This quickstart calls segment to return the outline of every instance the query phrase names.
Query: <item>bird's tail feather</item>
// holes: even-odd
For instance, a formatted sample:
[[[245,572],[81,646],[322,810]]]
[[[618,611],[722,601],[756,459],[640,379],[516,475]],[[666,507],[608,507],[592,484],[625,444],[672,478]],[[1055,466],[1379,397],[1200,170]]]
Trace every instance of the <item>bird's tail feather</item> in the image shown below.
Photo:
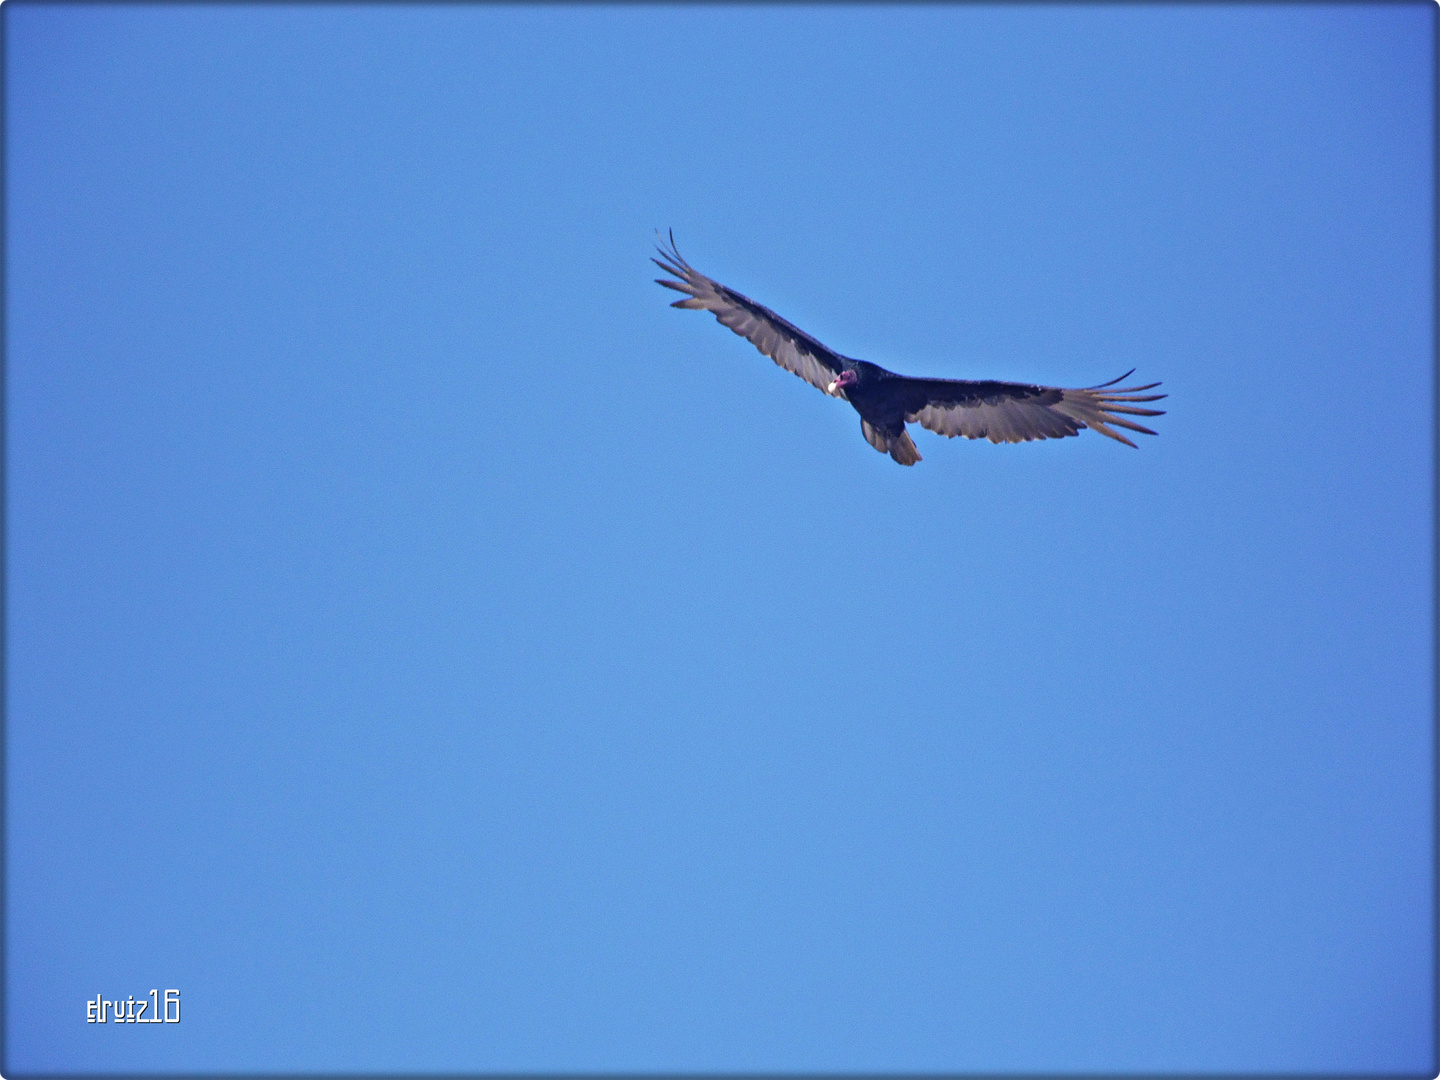
[[[899,464],[910,466],[922,459],[909,434],[903,427],[899,435],[892,435],[883,430],[872,425],[862,417],[862,432],[867,441],[879,452],[888,454]]]
[[[897,463],[907,466],[912,466],[922,459],[908,432],[903,429],[899,436],[891,437],[889,444],[889,454]]]

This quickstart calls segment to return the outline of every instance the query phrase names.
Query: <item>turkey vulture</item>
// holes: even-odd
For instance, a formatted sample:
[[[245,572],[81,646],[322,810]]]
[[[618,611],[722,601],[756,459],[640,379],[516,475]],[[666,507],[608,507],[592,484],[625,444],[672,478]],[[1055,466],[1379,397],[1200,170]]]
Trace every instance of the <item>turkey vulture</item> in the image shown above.
[[[764,306],[694,270],[677,252],[672,231],[668,248],[658,245],[661,258],[651,260],[678,280],[656,279],[657,283],[687,295],[672,307],[712,311],[719,322],[751,342],[760,352],[822,391],[850,402],[860,415],[863,435],[873,447],[906,467],[922,460],[905,426],[911,421],[946,437],[986,438],[995,443],[1072,436],[1086,426],[1133,448],[1135,444],[1108,425],[1152,435],[1157,433],[1119,415],[1158,416],[1163,411],[1137,407],[1135,403],[1156,401],[1168,395],[1142,395],[1161,383],[1127,387],[1116,386],[1134,371],[1096,387],[1065,389],[1004,382],[917,378],[899,375],[876,365],[837,354]]]

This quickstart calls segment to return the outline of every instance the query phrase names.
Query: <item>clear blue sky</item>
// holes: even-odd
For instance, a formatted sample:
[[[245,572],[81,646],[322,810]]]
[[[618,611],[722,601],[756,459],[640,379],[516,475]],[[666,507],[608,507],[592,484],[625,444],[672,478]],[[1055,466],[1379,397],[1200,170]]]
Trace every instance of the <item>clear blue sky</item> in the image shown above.
[[[6,3],[6,1072],[656,1070],[1433,1072],[1433,5],[716,7],[52,6]],[[1135,368],[1172,395],[1138,451],[1095,436],[1003,447],[915,432],[924,463],[905,470],[865,445],[855,416],[653,284],[652,231],[672,227],[687,258],[842,351],[909,373],[1085,386]],[[85,1025],[85,1000],[180,989],[180,1025]]]

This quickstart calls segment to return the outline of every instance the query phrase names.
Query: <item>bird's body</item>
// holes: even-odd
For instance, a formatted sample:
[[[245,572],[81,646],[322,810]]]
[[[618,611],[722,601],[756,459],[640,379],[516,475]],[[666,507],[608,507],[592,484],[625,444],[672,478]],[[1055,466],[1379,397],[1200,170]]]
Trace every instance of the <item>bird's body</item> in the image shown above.
[[[1067,389],[1003,382],[914,378],[894,373],[874,364],[835,353],[764,306],[694,270],[675,250],[673,235],[655,263],[678,280],[656,279],[659,284],[687,295],[671,306],[712,311],[720,322],[753,343],[760,352],[828,394],[847,400],[860,415],[863,435],[872,446],[906,466],[922,460],[905,426],[912,421],[947,437],[987,438],[993,443],[1073,436],[1086,426],[1133,447],[1134,443],[1109,425],[1149,434],[1156,433],[1118,414],[1156,416],[1161,411],[1136,407],[1136,403],[1158,400],[1166,395],[1140,395],[1159,383],[1127,388],[1114,385],[1128,376],[1095,387]]]

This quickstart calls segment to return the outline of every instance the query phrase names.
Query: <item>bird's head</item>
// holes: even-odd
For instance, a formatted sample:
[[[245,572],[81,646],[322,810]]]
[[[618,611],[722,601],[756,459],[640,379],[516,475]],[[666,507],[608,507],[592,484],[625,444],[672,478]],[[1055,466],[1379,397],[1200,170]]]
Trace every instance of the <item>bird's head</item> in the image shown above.
[[[827,394],[838,397],[843,397],[845,388],[856,384],[859,380],[858,373],[853,369],[846,368],[827,386]]]

